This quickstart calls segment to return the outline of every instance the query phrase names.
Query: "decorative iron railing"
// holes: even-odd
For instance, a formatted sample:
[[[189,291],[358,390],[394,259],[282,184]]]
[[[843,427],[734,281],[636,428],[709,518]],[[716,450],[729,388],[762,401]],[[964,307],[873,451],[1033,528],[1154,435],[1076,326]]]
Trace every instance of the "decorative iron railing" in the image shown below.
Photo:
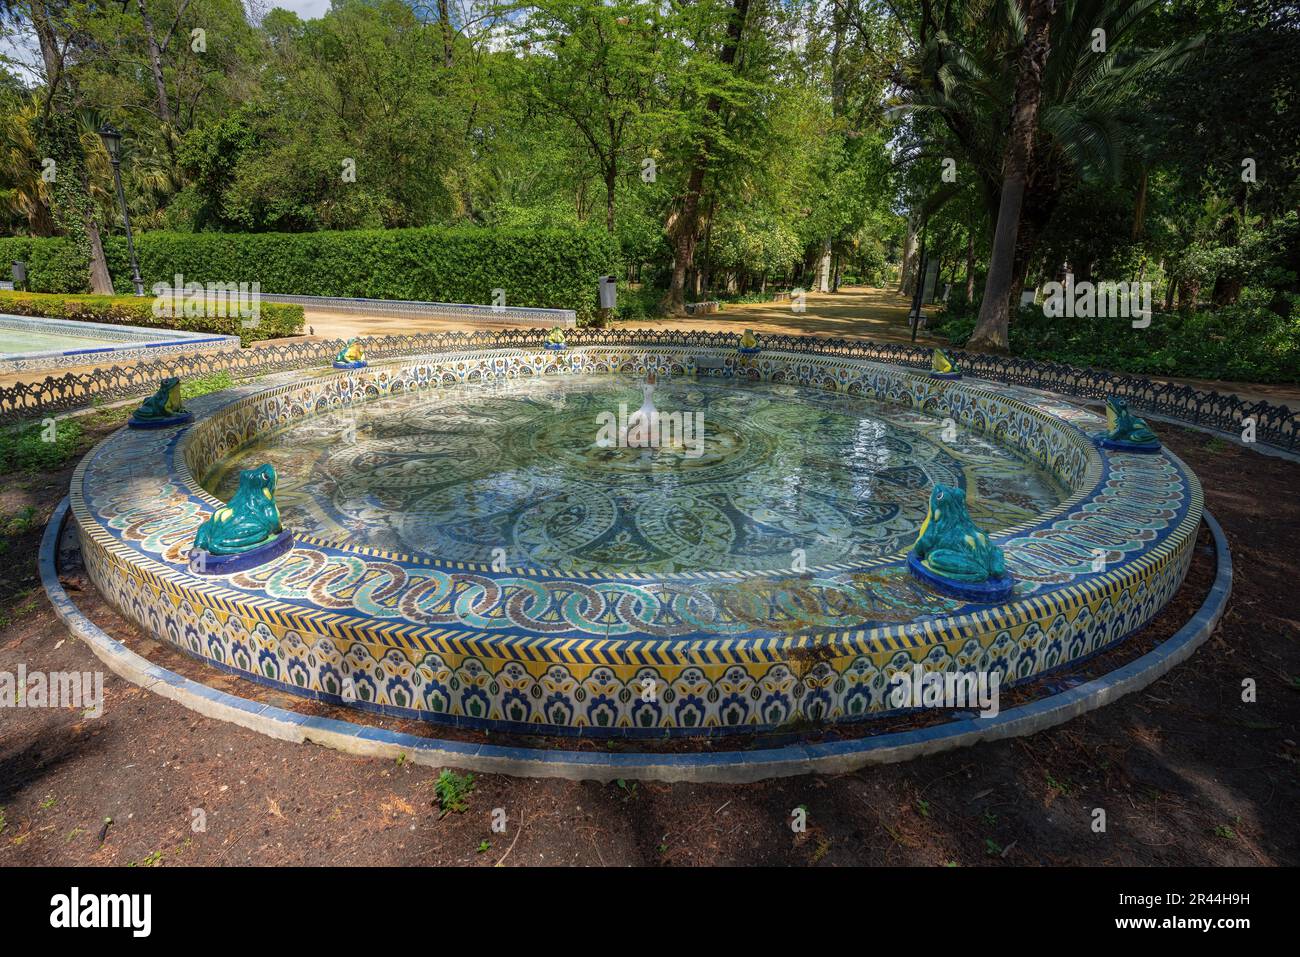
[[[1241,433],[1246,420],[1254,418],[1256,441],[1285,451],[1300,451],[1300,412],[1284,406],[1173,383],[1161,383],[1139,375],[1124,375],[1054,363],[976,353],[952,352],[953,359],[972,376],[1098,401],[1109,395],[1121,396],[1136,410],[1226,433]],[[70,411],[99,402],[111,402],[152,392],[160,379],[168,375],[191,377],[227,371],[236,379],[330,362],[344,344],[341,339],[267,344],[237,352],[171,356],[83,373],[71,373],[0,387],[0,411],[6,419],[28,418]],[[373,359],[478,349],[538,347],[547,338],[545,329],[506,329],[363,338],[361,343]],[[765,349],[859,358],[919,368],[928,368],[932,352],[928,348],[866,340],[792,335],[769,335],[761,338]],[[617,329],[574,329],[565,335],[570,345],[661,346],[735,349],[739,335],[730,332]]]

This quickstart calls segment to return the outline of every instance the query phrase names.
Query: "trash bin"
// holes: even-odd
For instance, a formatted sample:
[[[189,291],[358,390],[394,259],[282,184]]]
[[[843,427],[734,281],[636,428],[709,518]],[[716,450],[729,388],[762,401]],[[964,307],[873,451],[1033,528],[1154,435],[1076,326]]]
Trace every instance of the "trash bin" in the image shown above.
[[[25,262],[21,261],[12,261],[11,271],[15,288],[25,291],[27,279],[27,270]]]
[[[599,301],[601,310],[613,310],[616,306],[616,277],[612,275],[606,275],[599,278]]]

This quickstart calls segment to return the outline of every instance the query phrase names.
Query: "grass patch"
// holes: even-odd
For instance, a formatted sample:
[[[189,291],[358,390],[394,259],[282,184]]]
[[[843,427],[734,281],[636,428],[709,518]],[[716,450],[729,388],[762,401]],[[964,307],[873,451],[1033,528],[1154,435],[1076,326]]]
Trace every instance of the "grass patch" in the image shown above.
[[[230,388],[234,385],[234,380],[228,371],[223,370],[206,375],[182,380],[181,391],[183,400],[195,398],[200,396]]]
[[[443,769],[434,784],[434,788],[443,817],[450,812],[463,813],[468,807],[468,797],[474,787],[474,778],[473,774],[459,775],[449,769]]]
[[[68,463],[79,451],[83,435],[82,424],[72,419],[47,419],[0,430],[0,472],[19,471],[56,471]]]

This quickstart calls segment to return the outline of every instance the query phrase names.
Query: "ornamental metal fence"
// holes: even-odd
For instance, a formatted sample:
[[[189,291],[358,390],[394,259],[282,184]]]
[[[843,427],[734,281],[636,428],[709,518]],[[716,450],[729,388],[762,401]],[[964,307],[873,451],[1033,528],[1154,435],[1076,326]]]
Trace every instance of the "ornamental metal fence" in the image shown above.
[[[1300,451],[1300,412],[1286,406],[1144,377],[1011,357],[955,351],[949,354],[968,375],[1089,400],[1120,396],[1135,410],[1225,433],[1240,434],[1249,418],[1254,420],[1256,442],[1294,453]],[[44,380],[0,386],[0,414],[10,421],[59,413],[147,394],[166,376],[193,377],[228,371],[236,379],[329,363],[345,344],[341,339],[265,344],[236,352],[170,356],[86,372],[47,376]],[[504,329],[361,338],[366,354],[374,359],[497,348],[538,348],[548,335],[545,329]],[[764,349],[865,359],[916,368],[928,368],[932,355],[930,348],[857,339],[768,334],[760,339]],[[574,329],[565,338],[574,346],[591,345],[735,349],[739,338],[735,332],[702,331]]]

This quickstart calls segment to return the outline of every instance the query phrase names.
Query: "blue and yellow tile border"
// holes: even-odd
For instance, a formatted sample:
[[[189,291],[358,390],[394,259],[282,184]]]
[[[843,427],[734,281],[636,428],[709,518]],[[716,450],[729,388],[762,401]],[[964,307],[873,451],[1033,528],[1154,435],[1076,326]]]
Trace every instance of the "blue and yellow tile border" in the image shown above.
[[[660,344],[652,346],[580,346],[558,353],[534,347],[412,357],[322,375],[287,374],[195,401],[196,423],[170,433],[116,433],[87,455],[74,474],[69,497],[89,574],[106,597],[137,625],[219,668],[308,697],[442,723],[540,733],[615,736],[702,735],[767,730],[798,722],[860,721],[888,713],[887,680],[899,668],[1001,671],[1005,683],[1026,680],[1106,648],[1144,626],[1174,594],[1185,575],[1203,506],[1199,482],[1172,453],[1138,456],[1097,450],[1087,435],[1102,424],[1093,412],[1054,397],[980,380],[941,381],[919,372],[845,356],[773,351],[742,359],[724,348]],[[1018,584],[1013,600],[998,606],[969,606],[928,593],[907,578],[901,554],[869,563],[812,568],[804,577],[775,572],[563,576],[529,568],[498,573],[475,563],[441,562],[304,535],[289,556],[219,582],[193,575],[184,566],[195,526],[219,503],[194,480],[256,436],[311,414],[386,395],[506,377],[643,372],[653,368],[661,375],[725,374],[856,394],[909,406],[984,432],[1056,475],[1070,494],[1035,522],[996,532]],[[881,607],[913,609],[907,619],[839,621],[831,611],[834,596],[871,592]],[[780,614],[794,590],[815,607],[811,618]],[[1090,571],[1095,548],[1107,555],[1104,571]],[[696,368],[704,355],[722,360],[722,368]]]
[[[483,773],[605,781],[621,779],[739,783],[810,773],[844,773],[872,764],[896,762],[982,742],[1030,734],[1055,726],[1146,687],[1187,658],[1213,633],[1231,595],[1232,563],[1225,535],[1208,510],[1202,515],[1215,543],[1216,573],[1210,592],[1194,616],[1168,639],[1139,658],[1103,676],[986,719],[964,718],[920,729],[826,743],[794,742],[781,746],[701,753],[610,753],[515,747],[423,737],[325,717],[312,717],[214,689],[149,662],[107,634],[79,610],[60,583],[57,564],[59,541],[70,509],[66,498],[56,510],[45,532],[39,556],[40,574],[49,600],[65,626],[118,675],[191,710],[280,740],[321,745],[354,754],[439,767],[449,765]]]

